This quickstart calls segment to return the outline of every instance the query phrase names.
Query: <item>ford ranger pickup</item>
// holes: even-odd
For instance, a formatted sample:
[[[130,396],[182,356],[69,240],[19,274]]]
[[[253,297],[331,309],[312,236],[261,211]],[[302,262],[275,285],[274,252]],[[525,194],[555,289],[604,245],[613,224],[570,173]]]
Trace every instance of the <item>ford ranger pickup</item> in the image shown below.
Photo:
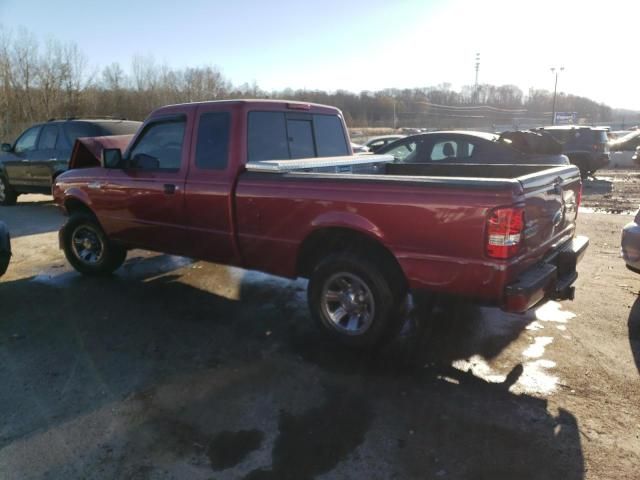
[[[127,249],[141,248],[251,269],[289,278],[308,277],[308,301],[313,318],[334,337],[353,347],[372,347],[393,336],[401,324],[400,313],[410,292],[428,292],[452,295],[513,312],[524,312],[547,299],[573,299],[577,264],[585,252],[589,239],[574,235],[582,188],[579,169],[572,165],[411,163],[386,155],[353,156],[343,116],[339,110],[326,106],[288,101],[240,100],[171,105],[154,110],[125,149],[104,148],[100,162],[74,162],[74,168],[57,177],[53,191],[56,202],[70,218],[60,231],[60,244],[73,268],[85,274],[110,274],[125,261]]]

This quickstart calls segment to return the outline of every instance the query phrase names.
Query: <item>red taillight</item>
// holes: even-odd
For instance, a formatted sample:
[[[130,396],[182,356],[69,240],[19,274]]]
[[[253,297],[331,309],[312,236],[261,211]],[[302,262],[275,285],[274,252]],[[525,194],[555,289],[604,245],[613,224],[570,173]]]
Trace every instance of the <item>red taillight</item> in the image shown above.
[[[501,208],[493,211],[487,221],[487,255],[494,258],[506,259],[513,256],[519,251],[522,240],[522,234],[524,227],[524,210],[521,208]]]

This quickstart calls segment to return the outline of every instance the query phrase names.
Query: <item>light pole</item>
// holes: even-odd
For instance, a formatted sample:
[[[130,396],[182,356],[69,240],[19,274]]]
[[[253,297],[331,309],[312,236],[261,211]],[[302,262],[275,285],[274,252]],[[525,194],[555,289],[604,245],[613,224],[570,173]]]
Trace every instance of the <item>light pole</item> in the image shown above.
[[[560,72],[564,70],[564,67],[558,67],[560,68],[553,67],[550,69],[555,75],[554,95],[553,98],[552,119],[552,125],[555,125],[555,117],[557,89],[558,77]]]

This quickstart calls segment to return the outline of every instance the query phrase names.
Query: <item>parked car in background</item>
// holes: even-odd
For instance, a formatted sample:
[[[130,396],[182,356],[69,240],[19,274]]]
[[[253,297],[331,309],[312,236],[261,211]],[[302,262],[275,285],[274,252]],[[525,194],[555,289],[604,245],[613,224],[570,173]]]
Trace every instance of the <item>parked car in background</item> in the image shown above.
[[[369,139],[365,145],[371,152],[375,153],[381,148],[389,144],[390,143],[400,139],[405,138],[405,135],[387,135],[383,136],[379,136]]]
[[[607,132],[606,128],[576,126],[572,125],[556,126],[542,127],[535,130],[546,132],[553,136],[562,146],[564,154],[568,156],[570,162],[578,167],[583,178],[593,174],[599,169],[608,165],[610,160]]]
[[[103,149],[103,167],[74,168],[56,178],[54,200],[70,218],[60,232],[61,245],[70,264],[83,274],[106,275],[124,263],[128,248],[142,248],[253,269],[290,278],[309,277],[308,301],[313,318],[328,334],[352,347],[374,347],[395,336],[403,321],[402,311],[409,291],[424,291],[461,297],[522,313],[545,299],[573,299],[577,263],[585,253],[589,239],[575,235],[581,184],[578,168],[571,165],[398,164],[388,155],[352,156],[342,112],[332,107],[298,102],[245,100],[194,103],[164,107],[153,112],[123,152],[118,149]],[[481,150],[485,143],[449,136],[460,154],[463,148]]]
[[[637,273],[640,273],[640,209],[636,214],[634,220],[626,225],[625,226],[622,231],[621,242],[621,253],[628,269]]]
[[[134,134],[140,126],[142,122],[108,119],[69,119],[65,120],[54,120],[34,125],[23,132],[13,144],[2,143],[0,157],[0,205],[14,205],[21,193],[41,193],[50,194],[53,181],[59,174],[68,169],[68,164],[75,141],[80,137],[89,137]]]
[[[8,267],[10,261],[11,253],[11,249],[10,236],[8,228],[4,222],[0,222],[0,276],[4,275]]]
[[[394,156],[397,162],[404,163],[470,163],[493,164],[533,164],[566,165],[570,163],[568,158],[561,153],[562,147],[553,139],[546,135],[533,132],[505,132],[501,135],[481,132],[463,131],[439,131],[410,136],[392,143],[378,150],[376,154],[386,154]]]
[[[633,158],[636,152],[636,148],[640,146],[640,130],[636,130],[628,133],[627,134],[609,142],[611,166],[616,167],[629,167],[634,165],[634,161]]]

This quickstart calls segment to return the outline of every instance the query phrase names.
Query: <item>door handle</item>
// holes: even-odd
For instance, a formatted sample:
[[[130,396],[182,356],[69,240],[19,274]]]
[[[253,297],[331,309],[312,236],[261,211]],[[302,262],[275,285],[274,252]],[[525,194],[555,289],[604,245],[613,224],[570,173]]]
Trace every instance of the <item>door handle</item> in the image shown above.
[[[55,158],[49,158],[48,161],[53,162],[55,162],[59,159]]]
[[[173,184],[164,184],[164,193],[167,194],[174,194],[179,190],[178,186],[177,186]]]

